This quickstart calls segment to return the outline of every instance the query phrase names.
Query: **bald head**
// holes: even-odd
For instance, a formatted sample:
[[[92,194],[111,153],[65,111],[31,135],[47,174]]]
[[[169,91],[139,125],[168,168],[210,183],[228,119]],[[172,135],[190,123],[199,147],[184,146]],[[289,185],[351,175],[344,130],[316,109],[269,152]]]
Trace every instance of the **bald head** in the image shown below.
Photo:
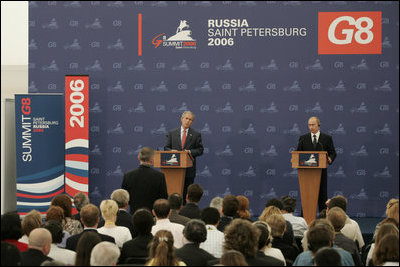
[[[29,236],[29,248],[32,248],[40,250],[46,255],[47,255],[50,250],[50,246],[52,242],[52,237],[50,231],[44,228],[37,228],[33,230],[32,231]]]

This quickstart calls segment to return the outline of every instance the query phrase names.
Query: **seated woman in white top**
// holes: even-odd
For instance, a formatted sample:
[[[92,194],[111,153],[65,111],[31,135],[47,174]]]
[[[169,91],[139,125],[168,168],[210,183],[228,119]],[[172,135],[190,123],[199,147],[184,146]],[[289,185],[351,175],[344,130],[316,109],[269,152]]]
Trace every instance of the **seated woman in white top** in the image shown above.
[[[105,223],[103,227],[97,229],[98,233],[108,235],[114,238],[116,243],[119,248],[122,248],[123,244],[128,241],[132,239],[131,233],[127,227],[121,226],[116,226],[115,222],[116,222],[117,215],[118,211],[118,207],[117,203],[113,200],[103,200],[100,205],[100,209],[103,217],[105,221]]]

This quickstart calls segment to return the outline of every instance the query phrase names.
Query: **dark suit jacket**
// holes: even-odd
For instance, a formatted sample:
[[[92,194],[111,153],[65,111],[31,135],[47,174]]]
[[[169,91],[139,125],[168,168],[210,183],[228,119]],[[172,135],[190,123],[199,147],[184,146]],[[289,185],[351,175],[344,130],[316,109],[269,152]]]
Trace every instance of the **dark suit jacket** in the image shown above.
[[[98,233],[96,229],[84,229],[82,233],[74,235],[68,238],[66,244],[66,249],[73,250],[71,251],[76,251],[76,247],[80,238],[85,232],[92,231],[97,233],[100,237],[102,241],[107,241],[113,243],[115,243],[115,239],[113,237],[106,235]]]
[[[178,211],[178,210],[171,209],[171,213],[169,217],[170,222],[175,223],[177,223],[185,226],[190,219],[186,217],[179,214]]]
[[[352,255],[354,262],[356,266],[361,266],[363,265],[359,252],[358,247],[355,242],[341,233],[339,232],[340,233],[335,233],[335,235],[334,244],[339,247],[347,251]]]
[[[182,209],[179,214],[186,217],[190,219],[201,219],[201,210],[197,204],[196,203],[188,202]]]
[[[336,152],[333,143],[332,137],[329,135],[320,132],[320,136],[317,145],[316,149],[315,150],[312,141],[312,134],[310,133],[300,136],[298,143],[297,151],[326,151],[328,152],[328,156],[332,159],[332,163],[335,160],[336,156]]]
[[[150,233],[149,235],[140,235],[137,237],[131,240],[124,243],[121,251],[121,255],[119,259],[119,263],[121,264],[125,263],[126,259],[131,258],[129,257],[142,258],[147,258],[149,254],[148,244],[152,241],[153,237],[154,236]]]
[[[48,260],[53,261],[53,259],[45,255],[39,250],[30,248],[26,251],[21,253],[21,265],[24,266],[40,266],[44,261]]]
[[[201,133],[197,132],[191,128],[189,128],[188,133],[185,144],[183,150],[190,150],[193,157],[194,158],[193,167],[187,168],[186,173],[186,177],[194,178],[196,175],[196,157],[202,155],[204,150],[202,142]],[[182,151],[181,136],[181,127],[178,128],[169,132],[167,136],[167,140],[166,144],[164,148],[166,151],[173,150],[177,150]]]
[[[160,198],[168,199],[168,196],[166,182],[164,174],[145,165],[140,165],[137,169],[127,172],[124,176],[121,188],[127,190],[130,195],[130,213],[132,214],[138,209],[143,208],[147,208],[151,211],[153,209],[153,205],[154,201]]]
[[[297,247],[292,244],[287,244],[283,239],[278,237],[274,237],[272,243],[272,247],[280,249],[286,260],[288,260],[292,262],[294,262],[299,253],[299,251]]]
[[[182,248],[175,250],[175,255],[179,258],[184,262],[185,262],[187,266],[204,266],[208,265],[208,261],[215,260],[216,258],[212,255],[206,251],[202,249],[197,245],[193,243],[187,243],[189,244],[185,244]]]
[[[224,232],[224,230],[226,227],[227,226],[233,221],[234,217],[230,217],[228,216],[222,215],[220,220],[220,224],[219,222],[217,229],[222,232]]]
[[[265,255],[264,252],[260,251],[258,251],[255,257],[250,258],[246,258],[246,260],[249,266],[284,266],[284,263],[281,261],[273,257]]]

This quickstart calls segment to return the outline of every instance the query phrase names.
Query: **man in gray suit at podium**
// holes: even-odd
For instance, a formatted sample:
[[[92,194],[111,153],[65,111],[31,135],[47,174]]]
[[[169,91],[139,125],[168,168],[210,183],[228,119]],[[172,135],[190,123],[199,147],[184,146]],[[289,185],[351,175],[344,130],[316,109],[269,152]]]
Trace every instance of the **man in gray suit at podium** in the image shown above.
[[[181,117],[181,127],[177,129],[170,131],[167,136],[167,140],[166,144],[164,148],[167,151],[188,151],[193,158],[193,166],[186,169],[185,181],[184,185],[183,194],[183,200],[185,203],[187,191],[187,187],[194,182],[194,179],[196,175],[196,157],[202,155],[204,150],[202,142],[201,134],[190,127],[193,123],[195,116],[191,111],[184,111]]]

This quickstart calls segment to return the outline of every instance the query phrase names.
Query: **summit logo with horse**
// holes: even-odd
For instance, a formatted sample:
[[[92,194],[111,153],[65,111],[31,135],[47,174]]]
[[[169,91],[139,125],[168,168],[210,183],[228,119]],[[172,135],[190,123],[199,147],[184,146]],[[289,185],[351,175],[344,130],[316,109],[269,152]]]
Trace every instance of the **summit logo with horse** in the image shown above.
[[[179,24],[174,35],[173,35],[168,38],[167,37],[165,33],[162,33],[153,38],[152,43],[155,47],[156,48],[161,47],[159,46],[166,47],[174,47],[177,49],[196,49],[197,45],[197,44],[196,40],[192,37],[192,31],[191,31],[188,23],[187,20],[180,20]]]

